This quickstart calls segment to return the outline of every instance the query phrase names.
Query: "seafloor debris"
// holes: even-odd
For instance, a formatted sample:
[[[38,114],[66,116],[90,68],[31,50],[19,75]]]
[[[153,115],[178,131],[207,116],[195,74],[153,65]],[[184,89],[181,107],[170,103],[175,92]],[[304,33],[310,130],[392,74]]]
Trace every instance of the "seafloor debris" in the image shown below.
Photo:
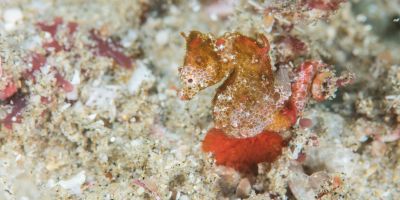
[[[23,110],[26,106],[26,97],[21,94],[19,94],[17,93],[11,97],[9,101],[11,106],[11,110],[5,117],[5,118],[0,121],[4,126],[5,128],[10,129],[12,128],[12,124],[15,123],[21,123],[22,119],[22,112]]]
[[[319,171],[312,174],[308,175],[298,166],[296,164],[292,164],[290,167],[291,174],[290,172],[289,178],[288,185],[292,193],[296,198],[297,200],[330,199],[339,199],[341,194],[337,192],[342,185],[342,181],[340,175],[335,175],[331,178],[328,173],[324,171]]]
[[[296,76],[291,84],[285,69],[280,69],[276,76],[272,70],[269,55],[269,43],[266,37],[261,34],[255,39],[236,33],[228,33],[217,39],[208,34],[192,31],[188,36],[184,36],[187,41],[187,53],[185,57],[184,64],[179,70],[184,87],[180,94],[183,100],[190,99],[201,90],[217,83],[226,78],[218,89],[213,101],[213,112],[215,127],[209,131],[203,143],[203,150],[214,154],[218,164],[229,166],[242,171],[255,171],[258,163],[267,161],[272,163],[281,153],[284,139],[278,133],[286,130],[296,123],[297,118],[306,106],[311,92],[318,101],[325,100],[336,92],[338,78],[320,61],[304,61],[294,72]],[[304,49],[302,43],[298,49]]]
[[[54,1],[2,0],[0,8],[0,56],[2,60],[2,74],[0,78],[0,93],[4,94],[0,102],[0,149],[0,199],[156,199],[183,200],[194,199],[275,199],[400,199],[400,167],[399,163],[400,153],[400,56],[399,1],[352,0],[342,4],[342,0],[170,0]],[[286,100],[277,110],[287,108],[298,69],[306,60],[321,60],[327,65],[315,77],[308,95],[314,96],[297,118],[297,122],[286,131],[276,131],[268,137],[262,134],[247,138],[245,149],[240,147],[240,139],[230,136],[221,129],[214,131],[222,135],[206,133],[214,128],[211,97],[228,76],[223,78],[212,87],[198,93],[192,101],[183,102],[178,99],[176,93],[179,77],[176,67],[181,64],[185,50],[179,32],[183,31],[189,35],[189,30],[200,30],[216,34],[215,40],[225,32],[236,32],[256,40],[258,32],[264,34],[270,44],[269,56],[273,77],[273,85]],[[216,167],[215,157],[227,158],[237,152],[259,151],[265,147],[248,142],[255,137],[273,141],[272,135],[282,139],[280,150],[272,151],[282,153],[274,162],[257,164],[257,175],[244,173],[222,164]],[[228,140],[221,147],[234,143],[226,154],[213,156],[202,151],[202,139],[215,136]],[[114,49],[132,59],[132,67],[127,68],[111,56]],[[91,36],[90,30],[98,30],[96,34],[106,48],[112,48],[111,52],[100,54],[99,45]],[[353,80],[354,83],[336,92],[334,100],[319,103],[316,99],[330,99],[334,89]],[[350,70],[358,76],[354,80],[352,76],[332,77],[333,69],[337,75]],[[73,86],[71,93],[61,79],[56,78],[57,73]],[[256,168],[249,155],[244,161]],[[292,162],[299,167],[299,171],[293,169]],[[223,151],[217,147],[212,146],[218,153]],[[49,32],[42,30],[40,26],[49,28]]]
[[[1,57],[0,59],[0,100],[4,101],[5,100],[13,95],[17,92],[17,86],[8,75],[3,72],[2,63]]]
[[[86,179],[85,171],[82,171],[77,174],[69,179],[65,180],[60,180],[58,183],[60,186],[70,191],[75,194],[80,194],[82,189],[82,184],[84,184]]]
[[[56,17],[52,23],[39,22],[36,25],[39,30],[49,34],[51,36],[44,41],[43,40],[42,47],[47,53],[32,52],[30,58],[25,62],[31,67],[21,74],[21,77],[26,81],[31,81],[35,84],[38,84],[35,77],[40,73],[44,73],[41,70],[48,65],[52,65],[52,63],[48,63],[48,60],[56,58],[60,52],[70,52],[74,47],[74,34],[77,30],[78,26],[77,22],[69,22],[65,23],[62,17]],[[9,100],[11,108],[11,110],[5,118],[1,120],[5,128],[12,129],[12,123],[22,123],[22,111],[26,106],[29,97],[29,93],[23,94],[17,94],[19,87],[11,78],[4,73],[4,75],[0,64],[0,71],[1,85],[4,85],[0,91],[0,100],[4,101]],[[121,45],[110,39],[102,39],[96,30],[92,29],[90,32],[90,38],[94,41],[95,45],[87,45],[89,52],[92,48],[96,55],[108,57],[114,60],[115,63],[126,68],[132,68],[133,59],[120,51]],[[55,85],[60,88],[66,93],[70,93],[74,91],[74,85],[64,77],[60,69],[55,66],[48,66],[49,70],[45,70],[54,77]],[[41,101],[45,104],[49,104],[51,97],[42,96]],[[74,62],[81,56],[77,55],[71,58]],[[57,39],[61,36],[63,40]]]
[[[98,55],[107,57],[111,58],[118,64],[126,68],[131,68],[132,66],[132,59],[128,56],[121,52],[120,48],[122,48],[122,46],[120,45],[115,41],[111,39],[104,39],[100,36],[98,31],[93,29],[90,32],[91,39],[95,41],[96,45],[95,46],[95,51]]]
[[[151,187],[143,181],[142,181],[138,179],[135,179],[131,182],[133,182],[133,184],[144,189],[145,190],[155,198],[153,199],[160,200],[161,200],[161,198],[159,194],[157,193],[157,189],[153,187]]]
[[[273,13],[275,16],[275,18],[285,19],[284,22],[288,28],[293,29],[293,24],[304,23],[308,23],[317,20],[329,17],[334,11],[338,10],[341,4],[348,0],[302,0],[296,1],[282,0],[277,3],[269,5],[263,8],[266,15],[266,17],[273,16],[269,14]]]

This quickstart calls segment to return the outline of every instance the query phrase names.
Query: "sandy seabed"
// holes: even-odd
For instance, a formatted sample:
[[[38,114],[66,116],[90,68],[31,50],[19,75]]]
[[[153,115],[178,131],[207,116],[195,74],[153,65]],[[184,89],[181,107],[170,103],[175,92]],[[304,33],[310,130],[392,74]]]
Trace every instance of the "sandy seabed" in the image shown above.
[[[279,10],[290,9],[291,1],[283,1],[141,0],[31,0],[0,0],[0,89],[7,88],[9,83],[14,83],[18,90],[13,96],[0,101],[0,189],[0,199],[10,200],[47,199],[255,199],[400,199],[400,57],[400,1],[392,0],[375,1],[371,0],[345,2],[336,10],[323,17],[297,22],[292,33],[308,45],[308,54],[292,62],[291,66],[306,58],[320,59],[333,66],[337,72],[348,71],[355,74],[354,82],[338,90],[331,100],[317,104],[311,101],[302,117],[312,120],[310,127],[301,128],[298,124],[288,133],[292,138],[279,159],[272,164],[264,163],[259,165],[257,175],[246,175],[222,166],[216,166],[212,156],[201,151],[201,141],[212,126],[211,103],[215,87],[202,91],[190,101],[181,101],[176,94],[180,87],[178,67],[182,65],[185,52],[185,40],[179,33],[196,30],[217,35],[235,31],[250,35],[262,33],[272,40],[284,33],[273,28],[265,13],[268,7],[275,7]],[[280,51],[272,45],[271,55],[273,62],[278,63]],[[275,23],[284,23],[287,16],[276,13]],[[7,118],[18,105],[23,105],[20,111]],[[43,29],[56,24],[55,32]]]

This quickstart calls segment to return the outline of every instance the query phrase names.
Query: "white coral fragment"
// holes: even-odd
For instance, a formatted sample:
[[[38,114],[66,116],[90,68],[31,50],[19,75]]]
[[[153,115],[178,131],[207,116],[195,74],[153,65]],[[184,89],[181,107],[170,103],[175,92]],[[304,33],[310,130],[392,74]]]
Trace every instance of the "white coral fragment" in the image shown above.
[[[306,165],[312,168],[318,168],[318,166],[325,166],[328,172],[337,173],[343,173],[350,177],[356,169],[358,158],[357,154],[354,153],[351,149],[343,147],[325,146],[323,147],[309,149],[306,153],[308,156],[306,161]]]
[[[127,86],[128,88],[129,93],[134,94],[138,92],[140,88],[145,82],[149,82],[150,83],[154,82],[155,78],[151,71],[148,69],[144,62],[138,61],[137,64],[137,66],[130,79]]]
[[[5,22],[4,26],[5,30],[9,31],[14,30],[18,22],[22,21],[23,17],[23,15],[22,11],[18,8],[10,8],[6,10],[5,10],[3,14],[3,18]]]
[[[59,181],[58,185],[74,194],[81,194],[81,186],[85,181],[86,180],[85,171],[82,171],[77,174],[69,179]]]
[[[88,99],[85,104],[90,107],[94,107],[101,111],[107,111],[110,115],[110,119],[114,119],[116,115],[117,110],[116,112],[115,99],[116,99],[118,95],[118,91],[119,87],[117,86],[110,85],[107,85],[103,86],[95,87],[91,88],[91,93]]]

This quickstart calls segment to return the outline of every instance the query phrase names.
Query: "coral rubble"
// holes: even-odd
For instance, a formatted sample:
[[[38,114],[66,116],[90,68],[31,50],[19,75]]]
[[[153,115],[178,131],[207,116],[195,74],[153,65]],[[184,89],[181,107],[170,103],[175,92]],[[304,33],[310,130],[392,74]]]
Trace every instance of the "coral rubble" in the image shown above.
[[[399,184],[400,99],[399,18],[399,1],[348,0],[120,0],[98,1],[76,0],[1,0],[0,8],[0,199],[169,199],[173,200],[202,199],[400,199]],[[253,115],[232,118],[241,107]],[[229,96],[237,89],[241,90],[231,98],[243,105],[229,103]],[[178,68],[184,62],[191,63],[192,68]],[[313,80],[300,78],[300,74],[311,76]],[[254,113],[270,115],[256,118]],[[235,82],[236,77],[248,83]],[[177,93],[182,86],[185,92]],[[307,71],[317,66],[318,70]],[[269,98],[260,99],[264,94]]]

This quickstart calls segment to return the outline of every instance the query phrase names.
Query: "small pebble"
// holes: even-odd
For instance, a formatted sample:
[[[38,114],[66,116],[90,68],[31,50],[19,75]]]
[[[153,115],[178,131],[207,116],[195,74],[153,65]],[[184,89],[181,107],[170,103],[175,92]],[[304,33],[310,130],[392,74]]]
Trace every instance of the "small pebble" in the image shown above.
[[[190,199],[187,195],[184,195],[180,196],[179,200],[190,200]]]
[[[167,30],[162,30],[158,32],[156,36],[156,40],[157,44],[158,44],[162,46],[166,45],[168,43],[169,37],[169,31]]]
[[[129,48],[138,37],[138,34],[136,30],[130,29],[132,30],[128,30],[128,32],[125,37],[124,36],[121,42],[122,46],[126,48]]]
[[[23,19],[23,15],[21,10],[17,8],[11,8],[6,10],[5,10],[3,14],[3,18],[5,22],[5,24],[4,26],[7,31],[10,31],[15,29],[17,23]]]
[[[307,118],[304,118],[300,119],[299,123],[300,127],[304,129],[306,128],[310,128],[313,124],[312,120]]]
[[[385,155],[387,149],[387,145],[383,142],[381,142],[376,140],[372,142],[371,146],[372,150],[371,148],[371,154],[376,157],[380,157],[384,156],[384,153]]]
[[[81,187],[84,182],[85,182],[86,178],[85,171],[82,171],[77,174],[69,179],[65,180],[61,180],[58,184],[65,189],[69,190],[72,194],[81,194]]]
[[[148,68],[143,62],[139,61],[137,62],[137,66],[130,79],[128,82],[127,88],[130,93],[133,94],[137,93],[144,82],[152,82],[155,78],[151,71]]]
[[[236,196],[240,198],[245,198],[249,197],[249,196],[251,192],[251,185],[249,180],[247,179],[249,178],[243,178],[239,183],[236,190]]]
[[[240,180],[240,174],[235,170],[231,168],[228,168],[220,166],[217,169],[217,174],[221,177],[220,182],[222,189],[228,191],[233,190],[238,187],[237,186]]]

